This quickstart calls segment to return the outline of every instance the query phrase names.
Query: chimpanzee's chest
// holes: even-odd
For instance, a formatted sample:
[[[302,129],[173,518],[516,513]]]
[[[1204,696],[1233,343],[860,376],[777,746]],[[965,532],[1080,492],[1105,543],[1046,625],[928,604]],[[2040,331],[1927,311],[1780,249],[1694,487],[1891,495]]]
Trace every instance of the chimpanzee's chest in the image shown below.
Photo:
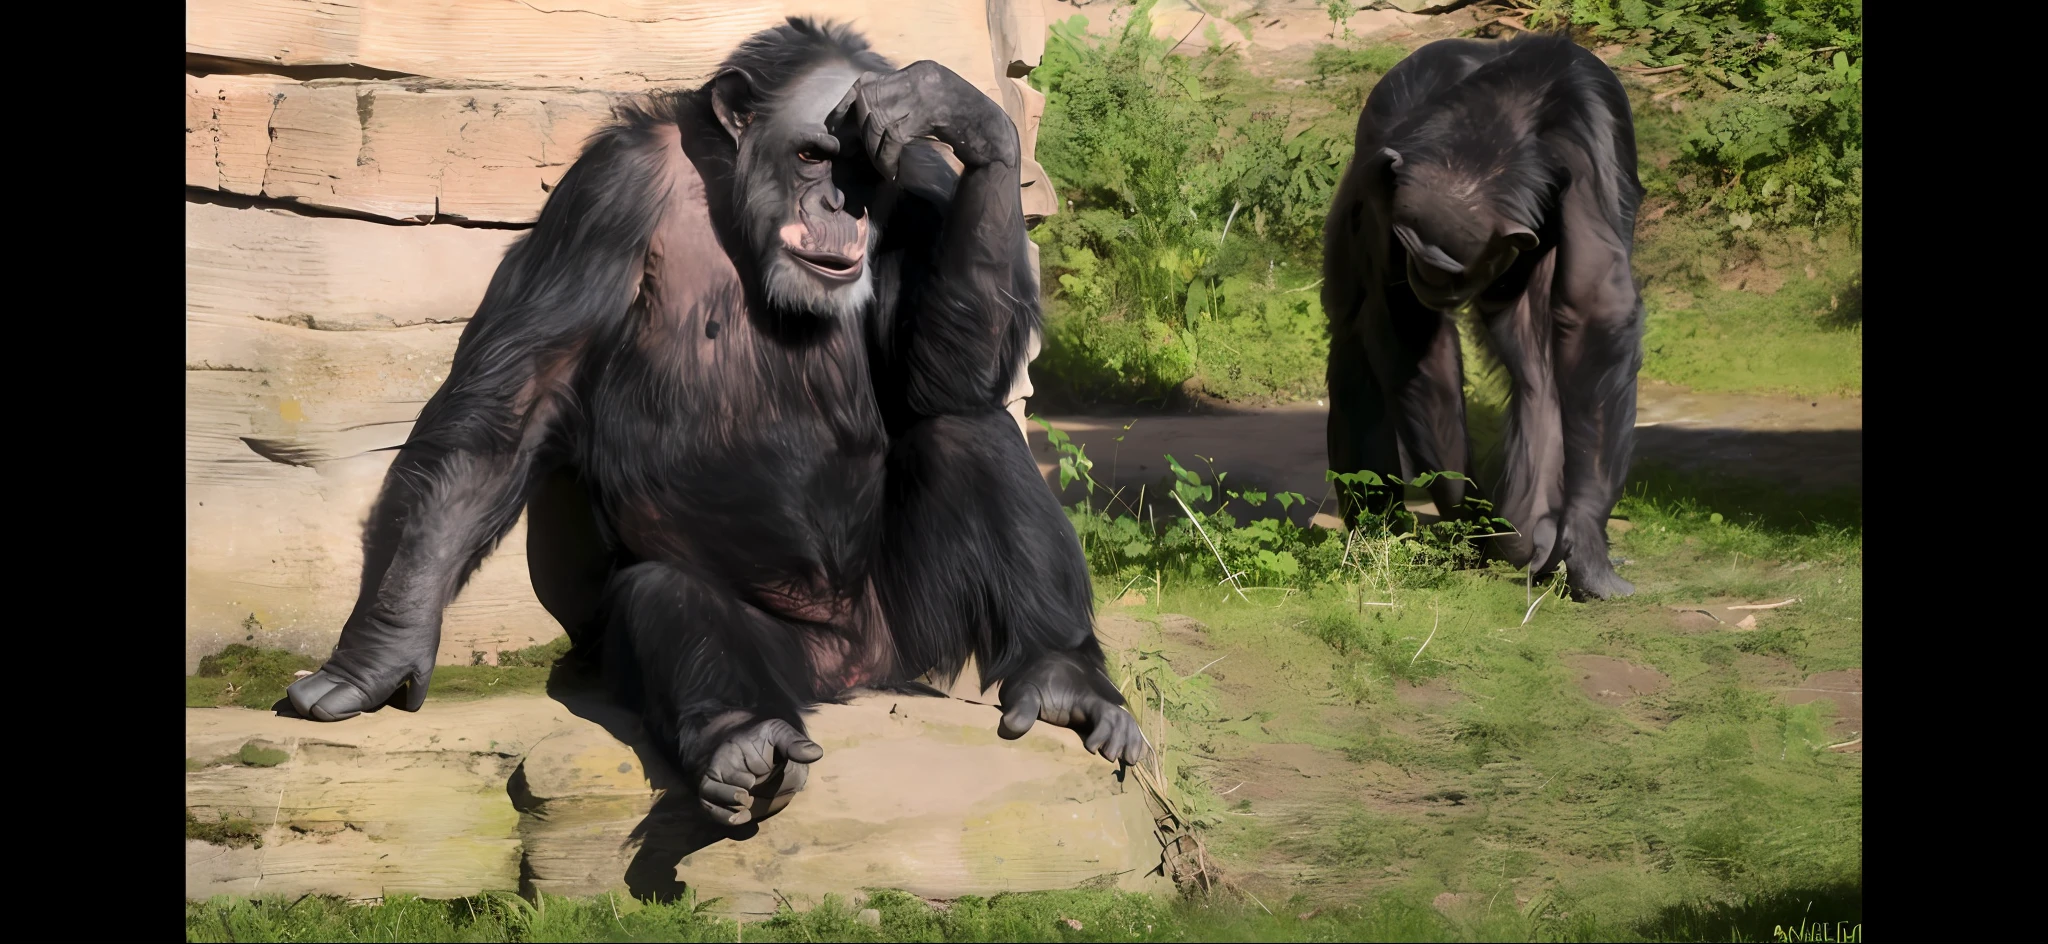
[[[636,306],[631,333],[613,348],[584,395],[587,421],[582,463],[617,534],[642,557],[688,559],[747,581],[856,571],[878,540],[886,437],[875,404],[859,324],[818,322],[769,335],[735,297],[703,299],[691,306]]]

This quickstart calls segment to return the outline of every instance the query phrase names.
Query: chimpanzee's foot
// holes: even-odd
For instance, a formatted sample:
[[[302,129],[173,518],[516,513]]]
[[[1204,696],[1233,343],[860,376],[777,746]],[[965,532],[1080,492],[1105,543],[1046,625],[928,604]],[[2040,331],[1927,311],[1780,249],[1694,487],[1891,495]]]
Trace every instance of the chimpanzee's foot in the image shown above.
[[[788,722],[778,719],[769,719],[735,728],[712,753],[700,782],[699,799],[712,820],[722,825],[735,826],[763,821],[784,809],[806,783],[808,765],[822,757],[823,749]]]
[[[1619,576],[1613,568],[1613,564],[1603,552],[1591,561],[1568,561],[1566,568],[1567,587],[1576,599],[1610,599],[1629,596],[1636,592],[1633,584]]]
[[[287,696],[295,711],[304,718],[325,722],[347,720],[365,711],[388,705],[415,713],[421,708],[427,695],[430,667],[424,672],[408,668],[386,673],[393,680],[382,684],[356,680],[359,676],[330,662],[320,670],[291,684],[287,690]]]
[[[1074,730],[1082,736],[1084,748],[1111,761],[1139,765],[1148,758],[1150,747],[1134,718],[1119,701],[1107,697],[1116,691],[1103,672],[1084,665],[1068,653],[1048,656],[1003,682],[1001,690],[1002,716],[997,733],[1007,740],[1023,736],[1038,720]]]

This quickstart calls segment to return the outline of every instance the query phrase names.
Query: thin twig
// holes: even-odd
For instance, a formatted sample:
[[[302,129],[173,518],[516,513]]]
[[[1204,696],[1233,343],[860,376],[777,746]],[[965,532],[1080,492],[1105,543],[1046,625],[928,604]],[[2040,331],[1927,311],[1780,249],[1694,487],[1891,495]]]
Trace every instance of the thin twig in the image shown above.
[[[1183,680],[1190,679],[1201,674],[1209,668],[1221,661],[1227,657],[1220,657],[1214,660],[1195,672],[1187,676],[1183,677]]]
[[[1542,599],[1546,597],[1550,592],[1551,588],[1546,587],[1545,593],[1537,598],[1530,605],[1520,625],[1526,626]]]
[[[1430,633],[1416,653],[1411,659],[1412,666],[1432,640],[1435,633],[1440,622],[1440,611],[1438,611],[1434,601],[1432,601],[1433,619],[1432,629]]]
[[[1197,22],[1190,29],[1174,46],[1169,52],[1170,53],[1186,42],[1188,37],[1206,21],[1208,15],[1205,11],[1202,16],[1198,18]]]
[[[1749,605],[1743,605],[1729,606],[1724,608],[1731,610],[1763,610],[1772,609],[1789,605],[1799,602],[1799,598],[1793,598],[1778,603]]]
[[[797,914],[797,910],[787,897],[777,889],[771,887],[771,891],[776,895],[789,910],[793,916]],[[798,923],[798,927],[803,933],[806,940],[811,941],[815,940],[810,934],[807,927],[801,923]]]
[[[1173,496],[1202,536],[1212,551],[1230,582],[1234,591],[1246,602],[1250,602],[1236,582],[1219,551],[1207,534],[1201,523],[1177,492]]]
[[[1830,750],[1843,747],[1852,746],[1861,742],[1863,736],[1859,735],[1851,740],[1827,746],[1824,750]]]
[[[1644,75],[1653,75],[1664,74],[1679,71],[1686,68],[1686,64],[1678,64],[1669,66],[1650,68],[1631,66],[1624,66],[1620,68],[1633,74]]]

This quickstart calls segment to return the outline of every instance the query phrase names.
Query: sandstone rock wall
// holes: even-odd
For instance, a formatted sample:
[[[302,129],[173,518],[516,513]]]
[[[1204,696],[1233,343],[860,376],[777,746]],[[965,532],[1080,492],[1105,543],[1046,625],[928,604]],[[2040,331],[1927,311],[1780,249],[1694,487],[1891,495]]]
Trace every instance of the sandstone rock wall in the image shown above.
[[[1044,52],[1045,20],[1037,0],[531,0],[191,0],[187,4],[187,672],[201,656],[240,641],[325,653],[354,602],[360,563],[359,530],[395,446],[446,373],[456,341],[504,250],[534,219],[551,189],[620,95],[701,83],[736,42],[786,15],[814,14],[857,24],[880,52],[901,64],[931,58],[953,69],[1004,106],[1032,154],[1043,100],[1023,79]],[[525,571],[523,521],[485,564],[446,614],[441,659],[459,662],[553,639],[561,630],[535,601]],[[1022,192],[1027,217],[1042,218],[1057,207],[1042,168],[1028,162]]]

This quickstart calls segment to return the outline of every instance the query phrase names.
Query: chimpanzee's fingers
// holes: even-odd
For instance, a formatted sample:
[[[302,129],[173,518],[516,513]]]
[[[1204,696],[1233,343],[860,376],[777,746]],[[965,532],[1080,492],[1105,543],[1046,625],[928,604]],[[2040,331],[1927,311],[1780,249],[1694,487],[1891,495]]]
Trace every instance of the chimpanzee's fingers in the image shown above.
[[[735,812],[744,807],[750,802],[749,788],[722,781],[712,777],[705,777],[700,784],[699,796],[705,803],[725,808],[727,812]]]
[[[1118,756],[1127,764],[1141,765],[1149,761],[1151,750],[1149,742],[1133,717],[1127,726],[1126,741]]]
[[[713,821],[725,825],[741,825],[753,816],[748,808],[753,800],[747,788],[706,776],[700,784],[699,796],[702,806]]]
[[[317,721],[330,722],[353,718],[370,706],[371,700],[356,686],[322,670],[294,682],[287,689],[288,698],[300,716]]]
[[[772,769],[772,765],[755,761],[747,755],[751,753],[745,743],[729,741],[719,747],[714,753],[705,770],[705,776],[709,779],[733,785],[743,790],[749,790]],[[760,769],[758,773],[753,769],[758,762]]]
[[[1036,686],[1020,686],[1014,701],[1005,706],[998,731],[1000,737],[1013,740],[1028,732],[1038,719],[1040,704],[1040,695]],[[1009,690],[1005,687],[1006,702]]]
[[[789,797],[802,790],[808,780],[808,764],[792,762],[784,766],[779,785],[772,797],[776,802],[775,809],[788,802]]]
[[[1103,755],[1106,759],[1111,759],[1111,751],[1107,749],[1113,739],[1118,733],[1112,719],[1105,717],[1099,722],[1093,725],[1084,741],[1084,749],[1090,753]]]
[[[864,72],[854,82],[826,118],[825,125],[829,132],[837,133],[843,125],[850,123],[857,128],[864,123],[873,110],[873,103],[869,95],[871,88],[882,77],[879,73]]]
[[[865,132],[867,149],[875,169],[886,179],[895,180],[899,170],[900,155],[903,145],[901,140],[894,133],[894,129],[877,115],[871,112],[865,117],[863,128]]]
[[[792,725],[779,720],[772,722],[765,732],[782,758],[801,764],[809,764],[823,757],[823,749]]]
[[[713,821],[722,825],[736,826],[745,824],[752,816],[751,811],[746,809],[733,809],[714,804],[708,801],[702,801],[701,804],[707,814]]]
[[[836,133],[852,111],[858,99],[863,81],[868,77],[865,73],[848,90],[837,105],[830,111],[823,122],[828,132]]]

